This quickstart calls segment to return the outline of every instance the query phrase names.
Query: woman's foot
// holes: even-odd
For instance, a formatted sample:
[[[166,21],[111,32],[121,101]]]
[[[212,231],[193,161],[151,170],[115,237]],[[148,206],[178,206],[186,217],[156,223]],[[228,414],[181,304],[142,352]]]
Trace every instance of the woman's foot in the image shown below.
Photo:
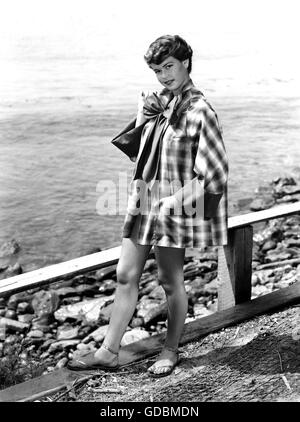
[[[102,344],[99,350],[95,352],[90,352],[76,359],[69,361],[67,365],[68,368],[74,370],[104,369],[107,369],[111,370],[119,368],[118,353],[114,351],[105,344]]]
[[[161,352],[157,360],[152,366],[148,368],[148,372],[150,376],[155,377],[163,377],[171,374],[179,362],[179,353],[177,349],[164,348]]]

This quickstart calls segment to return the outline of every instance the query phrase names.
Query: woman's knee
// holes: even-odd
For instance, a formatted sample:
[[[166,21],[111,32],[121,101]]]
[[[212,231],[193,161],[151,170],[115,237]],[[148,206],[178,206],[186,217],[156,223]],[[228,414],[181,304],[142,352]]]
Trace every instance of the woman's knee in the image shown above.
[[[119,265],[118,265],[116,269],[117,282],[122,285],[130,285],[134,284],[135,285],[137,284],[139,279],[139,275],[137,271],[133,268],[124,267]]]
[[[170,277],[167,275],[164,276],[160,275],[158,277],[158,281],[164,290],[167,296],[172,294],[178,290],[179,288],[179,290],[183,288],[183,279],[175,277],[175,278]]]

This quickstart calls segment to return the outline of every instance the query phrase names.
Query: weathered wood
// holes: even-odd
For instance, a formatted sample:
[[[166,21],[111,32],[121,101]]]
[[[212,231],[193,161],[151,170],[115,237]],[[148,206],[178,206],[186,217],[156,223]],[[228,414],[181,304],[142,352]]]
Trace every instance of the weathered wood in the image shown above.
[[[236,228],[249,225],[260,222],[276,218],[284,217],[289,215],[299,213],[300,211],[300,201],[294,203],[285,205],[280,205],[275,207],[260,211],[253,212],[237,216],[230,217],[228,220],[228,229]]]
[[[239,228],[228,230],[228,245],[218,248],[218,310],[220,311],[251,299],[251,286],[252,264],[253,226],[247,226]]]
[[[259,297],[252,300],[198,319],[192,322],[185,324],[184,331],[180,343],[182,345],[198,339],[226,327],[236,324],[267,312],[274,311],[286,306],[300,303],[300,282],[297,282],[290,286]],[[64,368],[48,374],[8,388],[4,390],[0,391],[0,402],[8,401],[12,402],[21,401],[30,401],[30,397],[43,397],[50,393],[50,391],[59,391],[58,387],[65,388],[67,384],[77,379],[80,380],[85,378],[89,374],[98,372],[94,371],[75,372]],[[120,352],[120,365],[127,365],[157,354],[160,350],[164,342],[165,337],[165,333],[161,333],[123,347]]]

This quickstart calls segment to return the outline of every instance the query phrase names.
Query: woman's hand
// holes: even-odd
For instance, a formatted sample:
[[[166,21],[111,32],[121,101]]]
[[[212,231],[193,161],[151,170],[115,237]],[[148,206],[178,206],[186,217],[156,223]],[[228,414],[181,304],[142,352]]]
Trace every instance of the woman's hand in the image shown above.
[[[146,92],[142,91],[138,99],[138,107],[136,123],[136,127],[144,123],[146,119],[144,115],[144,106],[146,97],[149,95],[149,92]]]

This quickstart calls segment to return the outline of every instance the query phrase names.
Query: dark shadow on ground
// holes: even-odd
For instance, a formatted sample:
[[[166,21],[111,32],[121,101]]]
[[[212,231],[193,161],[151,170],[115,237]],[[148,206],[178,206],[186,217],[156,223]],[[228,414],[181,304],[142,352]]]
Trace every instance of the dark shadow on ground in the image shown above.
[[[211,365],[228,366],[232,369],[251,374],[268,375],[283,372],[296,373],[300,373],[300,341],[294,339],[288,335],[280,335],[276,336],[271,334],[260,334],[247,344],[240,346],[230,346],[218,348],[210,352],[193,357],[183,359],[181,365],[182,369],[206,365]]]

